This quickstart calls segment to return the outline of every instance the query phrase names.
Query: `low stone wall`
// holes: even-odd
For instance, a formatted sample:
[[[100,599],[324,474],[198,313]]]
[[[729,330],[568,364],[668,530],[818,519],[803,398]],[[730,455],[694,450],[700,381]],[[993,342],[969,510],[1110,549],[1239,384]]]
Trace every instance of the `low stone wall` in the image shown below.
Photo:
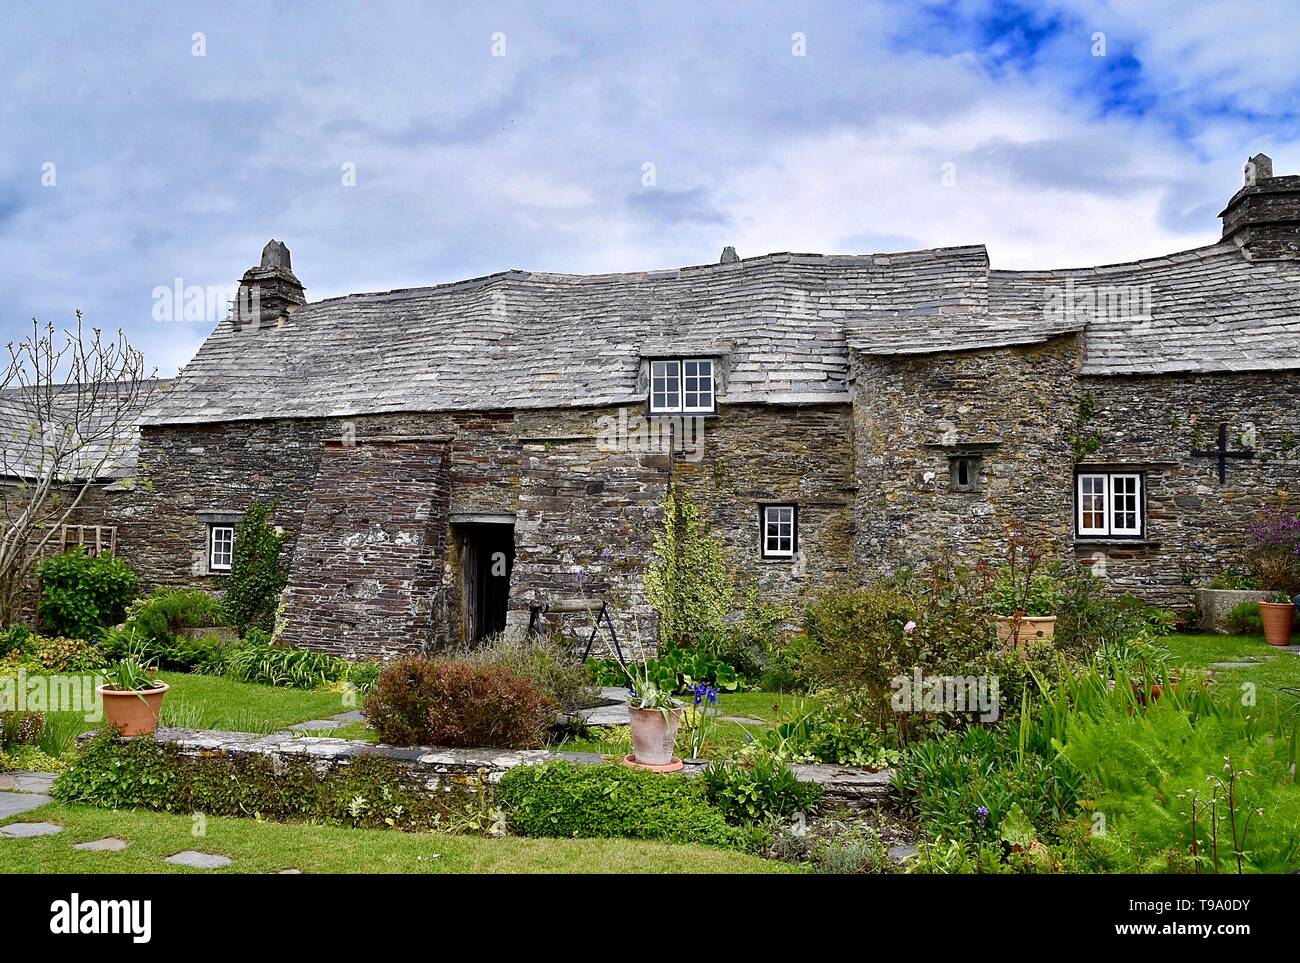
[[[516,767],[561,760],[579,764],[599,764],[608,760],[599,754],[542,750],[458,749],[431,747],[404,748],[336,738],[298,735],[283,732],[264,735],[206,730],[160,728],[156,735],[157,741],[175,746],[184,754],[197,757],[218,753],[237,755],[257,754],[280,759],[305,759],[320,771],[347,764],[362,756],[383,756],[414,771],[432,792],[484,775],[489,782],[498,782],[504,773]],[[790,767],[798,779],[823,786],[825,802],[859,807],[877,805],[894,794],[889,772],[819,764],[797,764]],[[683,774],[698,775],[707,765],[700,761],[688,761]]]
[[[1233,608],[1243,602],[1257,602],[1267,599],[1270,593],[1259,590],[1239,590],[1197,589],[1195,595],[1199,629],[1206,633],[1228,633],[1226,621]]]

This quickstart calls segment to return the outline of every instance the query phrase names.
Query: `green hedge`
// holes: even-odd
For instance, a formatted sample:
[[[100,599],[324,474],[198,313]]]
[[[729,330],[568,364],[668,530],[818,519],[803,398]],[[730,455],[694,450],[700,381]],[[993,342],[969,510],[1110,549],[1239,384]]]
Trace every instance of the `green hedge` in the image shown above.
[[[513,828],[522,835],[538,837],[620,837],[715,845],[734,848],[753,848],[755,832],[729,825],[721,811],[710,804],[703,780],[631,769],[618,764],[584,765],[554,761],[543,765],[517,767],[504,775],[497,790],[510,814]]]
[[[74,765],[58,779],[51,793],[60,800],[116,809],[140,807],[159,811],[313,822],[368,828],[454,831],[491,828],[493,795],[486,784],[455,783],[445,792],[429,793],[413,773],[389,759],[370,755],[319,773],[305,760],[213,753],[197,757],[184,755],[175,747],[144,736],[124,740],[108,728],[89,740]]]

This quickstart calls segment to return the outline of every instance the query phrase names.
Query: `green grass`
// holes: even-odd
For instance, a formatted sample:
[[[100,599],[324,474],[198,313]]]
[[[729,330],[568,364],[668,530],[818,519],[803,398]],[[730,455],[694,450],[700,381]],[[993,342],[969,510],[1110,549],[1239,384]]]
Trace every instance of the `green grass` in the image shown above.
[[[777,723],[786,721],[817,708],[818,702],[814,698],[766,691],[724,693],[719,696],[719,715],[758,720],[759,724],[718,721],[714,734],[704,754],[705,758],[724,756],[740,748],[745,743],[747,735],[755,735]],[[594,728],[590,737],[571,738],[549,748],[567,751],[596,753],[611,756],[621,756],[631,751],[630,735],[626,726]]]
[[[261,822],[250,819],[207,817],[204,836],[194,837],[192,818],[135,810],[117,811],[54,803],[15,817],[11,821],[50,821],[65,827],[59,835],[26,839],[0,838],[0,873],[83,874],[114,873],[265,873],[294,868],[309,873],[780,873],[797,871],[796,867],[722,849],[615,839],[544,840],[509,837],[500,839]],[[186,849],[228,856],[235,861],[220,870],[195,870],[166,863],[163,858]],[[75,851],[71,844],[113,836],[129,841],[129,848],[117,853]]]
[[[1240,636],[1179,634],[1170,636],[1163,640],[1179,664],[1213,670],[1216,690],[1239,693],[1243,683],[1254,683],[1259,706],[1277,705],[1284,709],[1297,705],[1297,694],[1281,691],[1286,687],[1300,689],[1300,654],[1277,649],[1268,645],[1261,636]],[[1216,662],[1244,662],[1257,660],[1255,665],[1239,668],[1211,668]]]

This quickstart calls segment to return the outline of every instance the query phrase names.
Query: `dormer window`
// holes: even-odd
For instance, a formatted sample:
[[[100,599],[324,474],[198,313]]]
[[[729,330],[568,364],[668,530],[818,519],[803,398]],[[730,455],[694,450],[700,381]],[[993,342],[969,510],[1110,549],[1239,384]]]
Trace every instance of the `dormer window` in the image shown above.
[[[713,359],[655,359],[650,362],[650,414],[712,414],[716,412],[715,395],[715,376]]]

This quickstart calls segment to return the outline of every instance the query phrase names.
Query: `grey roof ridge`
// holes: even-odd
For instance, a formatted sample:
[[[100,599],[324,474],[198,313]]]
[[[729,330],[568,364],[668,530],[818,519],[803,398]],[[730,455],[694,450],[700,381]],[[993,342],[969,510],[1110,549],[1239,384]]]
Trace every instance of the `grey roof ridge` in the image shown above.
[[[615,280],[642,278],[662,278],[680,276],[685,272],[732,271],[747,265],[760,266],[764,263],[790,263],[810,259],[818,263],[847,264],[853,263],[890,265],[897,259],[916,260],[946,255],[967,255],[979,252],[987,259],[987,250],[984,244],[967,244],[894,252],[879,252],[864,254],[830,254],[787,252],[771,252],[726,263],[710,263],[669,268],[587,274],[568,272],[551,272],[512,268],[472,278],[421,286],[380,291],[351,293],[309,302],[304,307],[354,300],[363,301],[420,296],[429,293],[449,293],[488,287],[505,281],[536,279],[548,282],[600,283]]]
[[[1022,269],[1006,269],[990,268],[990,275],[1012,277],[1055,276],[1096,273],[1117,273],[1124,269],[1163,266],[1205,259],[1225,253],[1240,252],[1240,248],[1232,241],[1222,239],[1213,243],[1168,254],[1122,262],[1112,262],[1098,265],[1064,268]],[[1242,254],[1240,259],[1246,263],[1252,263]]]

